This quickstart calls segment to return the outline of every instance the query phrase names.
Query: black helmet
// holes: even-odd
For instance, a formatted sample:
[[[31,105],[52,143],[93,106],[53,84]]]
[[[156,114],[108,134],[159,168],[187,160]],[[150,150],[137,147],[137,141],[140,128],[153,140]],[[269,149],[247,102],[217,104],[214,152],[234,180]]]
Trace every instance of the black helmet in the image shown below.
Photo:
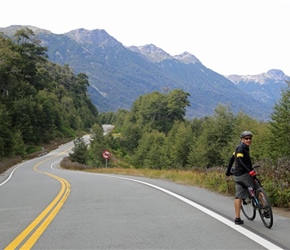
[[[251,136],[252,138],[253,134],[249,131],[245,131],[241,133],[240,138],[242,138],[246,136]]]

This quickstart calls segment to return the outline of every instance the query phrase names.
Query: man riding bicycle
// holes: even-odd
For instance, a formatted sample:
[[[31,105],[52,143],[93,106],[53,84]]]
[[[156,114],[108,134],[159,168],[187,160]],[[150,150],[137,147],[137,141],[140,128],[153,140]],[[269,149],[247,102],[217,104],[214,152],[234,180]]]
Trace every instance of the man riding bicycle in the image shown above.
[[[230,158],[226,173],[227,176],[233,175],[235,183],[235,187],[236,191],[234,203],[235,213],[236,218],[235,218],[234,222],[239,225],[245,223],[240,217],[240,213],[241,209],[242,201],[248,197],[248,191],[247,187],[253,187],[254,185],[252,176],[256,176],[256,172],[253,169],[250,154],[250,147],[252,140],[253,134],[249,131],[245,131],[240,134],[241,142],[237,147],[231,158]],[[233,168],[234,162],[235,164]]]

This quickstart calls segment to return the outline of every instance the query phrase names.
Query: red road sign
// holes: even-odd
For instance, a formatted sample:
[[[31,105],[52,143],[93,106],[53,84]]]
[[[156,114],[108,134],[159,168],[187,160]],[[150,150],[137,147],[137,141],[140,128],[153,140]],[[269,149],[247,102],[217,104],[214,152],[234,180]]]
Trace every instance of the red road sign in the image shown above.
[[[102,155],[104,159],[108,159],[112,156],[111,155],[110,151],[106,150],[104,151],[103,151]]]

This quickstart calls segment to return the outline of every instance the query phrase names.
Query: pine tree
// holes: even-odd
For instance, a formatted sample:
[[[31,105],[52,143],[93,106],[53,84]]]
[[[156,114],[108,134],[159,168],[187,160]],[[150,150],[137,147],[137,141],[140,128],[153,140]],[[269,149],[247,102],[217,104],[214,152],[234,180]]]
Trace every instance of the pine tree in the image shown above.
[[[74,140],[74,144],[73,153],[71,153],[70,152],[69,157],[72,162],[77,162],[82,164],[86,164],[87,162],[87,146],[84,141],[84,139],[79,137],[80,138],[78,138]]]
[[[290,82],[287,82],[287,88],[282,90],[281,99],[275,104],[273,112],[271,116],[272,120],[270,123],[270,129],[273,135],[272,141],[274,146],[272,150],[273,156],[274,158],[285,157],[290,157]]]

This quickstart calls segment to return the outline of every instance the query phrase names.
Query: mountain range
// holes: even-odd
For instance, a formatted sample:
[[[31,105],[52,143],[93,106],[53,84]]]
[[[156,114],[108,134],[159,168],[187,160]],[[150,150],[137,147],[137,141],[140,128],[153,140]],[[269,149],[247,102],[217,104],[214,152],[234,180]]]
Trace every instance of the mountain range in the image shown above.
[[[63,34],[55,34],[47,30],[31,26],[12,25],[8,27],[0,29],[7,36],[12,37],[17,30],[26,27],[32,30],[37,38],[41,41],[41,45],[48,48],[47,54],[50,61],[63,65],[68,64],[75,73],[84,73],[88,75],[90,83],[88,90],[91,100],[100,112],[115,111],[119,109],[130,109],[133,103],[139,96],[155,91],[165,92],[174,89],[182,89],[190,94],[189,100],[191,106],[187,108],[186,114],[187,118],[198,118],[212,115],[219,104],[229,106],[233,113],[243,112],[258,120],[269,120],[274,105],[281,96],[281,90],[287,86],[286,81],[290,80],[280,69],[271,69],[267,72],[259,75],[232,75],[224,76],[205,66],[193,55],[187,52],[173,56],[152,44],[141,46],[133,46],[127,47],[103,30],[97,29],[93,30],[79,29],[73,30]]]

